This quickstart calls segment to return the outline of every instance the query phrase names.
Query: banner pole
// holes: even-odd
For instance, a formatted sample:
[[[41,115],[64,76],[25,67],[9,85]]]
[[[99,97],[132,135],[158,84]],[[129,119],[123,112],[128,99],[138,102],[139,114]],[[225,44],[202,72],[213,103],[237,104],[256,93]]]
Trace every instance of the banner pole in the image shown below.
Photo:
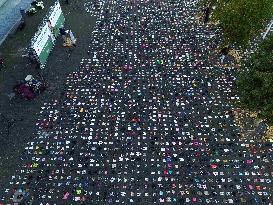
[[[265,39],[265,38],[269,32],[273,24],[273,20],[272,19],[266,31],[263,36],[263,39]]]

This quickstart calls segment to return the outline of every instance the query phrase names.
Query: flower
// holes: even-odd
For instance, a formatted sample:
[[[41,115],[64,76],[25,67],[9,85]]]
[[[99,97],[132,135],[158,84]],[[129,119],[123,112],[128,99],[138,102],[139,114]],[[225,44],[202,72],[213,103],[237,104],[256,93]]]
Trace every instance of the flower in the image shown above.
[[[43,9],[44,9],[44,5],[42,1],[38,2],[37,2],[36,6],[38,7],[36,8]]]
[[[37,12],[36,8],[32,7],[28,10],[28,13],[33,14],[35,14]]]

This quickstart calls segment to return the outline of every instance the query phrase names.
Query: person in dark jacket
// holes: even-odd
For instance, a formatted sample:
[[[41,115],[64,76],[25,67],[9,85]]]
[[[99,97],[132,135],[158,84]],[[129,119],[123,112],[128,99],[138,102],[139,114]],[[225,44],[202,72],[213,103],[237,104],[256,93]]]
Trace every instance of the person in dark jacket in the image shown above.
[[[209,5],[203,9],[204,19],[204,24],[208,23],[210,14],[211,12],[211,4],[207,4]]]
[[[220,61],[221,59],[221,64],[223,64],[225,58],[228,54],[230,49],[230,46],[226,46],[222,48],[220,52],[221,54]]]
[[[4,58],[2,53],[0,53],[0,66],[2,66],[3,68],[4,64]]]
[[[59,28],[60,33],[63,39],[64,43],[66,43],[66,31],[64,27],[60,27],[62,28]]]

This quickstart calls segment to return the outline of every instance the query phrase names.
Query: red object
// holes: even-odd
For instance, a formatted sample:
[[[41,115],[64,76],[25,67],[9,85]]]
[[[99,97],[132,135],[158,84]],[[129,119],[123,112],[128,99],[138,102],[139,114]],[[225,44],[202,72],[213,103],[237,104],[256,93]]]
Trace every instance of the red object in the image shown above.
[[[137,118],[134,118],[130,121],[135,122],[140,122],[140,119],[136,117]]]
[[[262,190],[262,187],[260,186],[256,186],[257,191],[258,190]]]
[[[24,97],[29,100],[31,100],[35,98],[35,96],[34,92],[31,91],[29,87],[24,84],[22,84],[18,86],[17,89],[17,93],[22,95]]]
[[[200,153],[195,153],[196,158],[197,157],[200,156]]]
[[[214,169],[218,168],[217,167],[217,165],[215,164],[211,164],[211,168]]]

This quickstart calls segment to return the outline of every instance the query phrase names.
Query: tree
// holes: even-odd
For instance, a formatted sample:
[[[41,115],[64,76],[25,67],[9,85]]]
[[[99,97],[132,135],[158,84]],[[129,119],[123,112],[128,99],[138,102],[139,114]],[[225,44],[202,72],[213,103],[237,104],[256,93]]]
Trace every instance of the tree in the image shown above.
[[[224,34],[224,43],[230,45],[234,44],[243,47],[247,46],[250,40],[257,35],[261,34],[261,32],[266,26],[273,16],[273,0],[204,0],[199,3],[203,6],[210,4],[214,8],[212,14],[212,19],[217,22],[219,22]]]
[[[266,30],[266,26],[273,17],[273,0],[201,0],[199,5],[202,7],[209,6],[213,8],[213,11],[211,17],[214,22],[219,22],[219,25],[222,29],[224,37],[223,45],[234,45],[243,49],[247,48],[252,40]],[[266,118],[269,123],[273,125],[273,35],[269,36],[259,44],[256,52],[243,62],[240,70],[237,76],[237,85],[241,100],[241,104],[252,111],[258,111],[261,118]]]
[[[259,45],[259,47],[255,53],[251,55],[250,59],[247,59],[243,64],[241,69],[238,73],[237,80],[237,84],[241,99],[242,105],[248,108],[253,111],[260,110],[260,117],[266,118],[269,123],[273,125],[273,35],[271,35]]]

